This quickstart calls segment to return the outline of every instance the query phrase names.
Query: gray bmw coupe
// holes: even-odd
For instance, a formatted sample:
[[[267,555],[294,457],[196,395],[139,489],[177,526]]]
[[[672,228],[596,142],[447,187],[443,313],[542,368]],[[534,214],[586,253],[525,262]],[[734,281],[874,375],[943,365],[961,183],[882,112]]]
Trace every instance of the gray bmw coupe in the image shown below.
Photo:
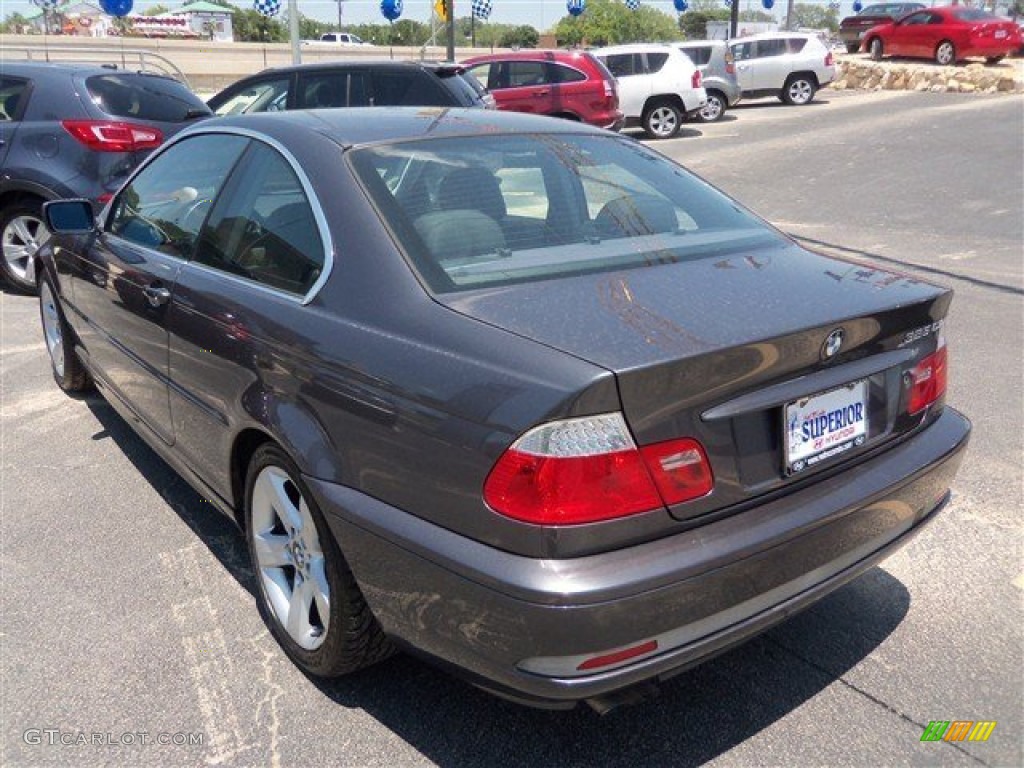
[[[912,537],[942,509],[968,440],[971,425],[945,402],[947,356],[944,327],[952,293],[918,279],[809,252],[687,171],[630,139],[563,121],[480,109],[366,109],[252,115],[207,121],[178,135],[143,164],[95,220],[87,201],[50,202],[44,213],[54,236],[38,255],[42,323],[55,379],[65,391],[95,385],[177,472],[244,529],[256,577],[259,609],[282,648],[309,675],[337,677],[380,659],[399,646],[433,659],[496,693],[536,706],[569,707],[584,699],[599,709],[766,629],[870,568]]]

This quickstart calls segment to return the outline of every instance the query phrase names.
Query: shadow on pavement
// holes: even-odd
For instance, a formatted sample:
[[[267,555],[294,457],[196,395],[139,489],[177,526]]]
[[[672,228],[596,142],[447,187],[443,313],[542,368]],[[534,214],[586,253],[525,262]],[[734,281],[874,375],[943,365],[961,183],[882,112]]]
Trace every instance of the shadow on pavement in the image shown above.
[[[902,583],[877,567],[806,611],[749,642],[664,683],[659,696],[600,718],[584,704],[571,711],[538,711],[502,700],[407,655],[398,655],[365,671],[331,682],[310,680],[321,692],[342,707],[363,711],[440,766],[554,766],[569,765],[638,766],[669,763],[680,766],[700,765],[740,744],[814,697],[863,660],[893,632],[909,611],[910,595]],[[142,475],[247,591],[254,595],[254,581],[242,535],[230,520],[216,512],[146,445],[101,397],[94,395],[84,400],[104,429],[95,439],[112,438]],[[327,729],[323,738],[342,738]]]

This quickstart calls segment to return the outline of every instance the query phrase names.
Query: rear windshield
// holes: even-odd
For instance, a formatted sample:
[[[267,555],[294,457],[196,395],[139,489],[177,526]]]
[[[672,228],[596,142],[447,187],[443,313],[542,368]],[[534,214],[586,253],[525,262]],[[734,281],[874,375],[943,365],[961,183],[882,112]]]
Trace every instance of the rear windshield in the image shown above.
[[[594,272],[658,266],[687,260],[719,257],[778,244],[779,235],[688,172],[635,142],[615,136],[563,135],[489,135],[446,139],[432,139],[356,149],[351,154],[354,169],[420,275],[434,292],[456,291]]]
[[[170,123],[176,123],[211,113],[209,107],[180,82],[164,77],[124,73],[97,75],[86,78],[86,87],[94,103],[108,115],[119,117]]]
[[[468,106],[476,106],[481,104],[483,97],[487,92],[486,87],[479,82],[473,75],[466,71],[462,71],[457,73],[441,71],[439,75],[441,84],[453,95],[457,104]]]

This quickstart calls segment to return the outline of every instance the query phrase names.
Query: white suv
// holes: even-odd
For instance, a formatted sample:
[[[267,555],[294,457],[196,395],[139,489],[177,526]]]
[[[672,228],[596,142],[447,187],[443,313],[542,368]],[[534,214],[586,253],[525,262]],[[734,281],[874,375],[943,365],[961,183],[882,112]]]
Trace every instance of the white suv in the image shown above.
[[[790,105],[802,105],[810,103],[818,89],[830,83],[836,77],[832,51],[814,34],[790,32],[773,32],[735,39],[729,43],[735,60],[737,75],[744,99],[774,96]]]
[[[641,125],[648,135],[657,139],[671,138],[677,134],[684,119],[693,116],[707,105],[707,95],[701,83],[701,74],[688,57],[676,47],[657,44],[631,44],[598,49],[591,52],[611,71],[618,81],[619,107],[626,119],[626,126]]]

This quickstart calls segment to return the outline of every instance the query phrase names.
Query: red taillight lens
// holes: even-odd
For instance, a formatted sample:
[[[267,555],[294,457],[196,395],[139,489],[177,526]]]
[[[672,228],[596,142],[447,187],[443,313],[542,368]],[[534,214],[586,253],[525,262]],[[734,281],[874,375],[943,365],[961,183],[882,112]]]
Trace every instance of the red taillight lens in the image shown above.
[[[832,52],[828,52],[825,57],[824,64],[827,68],[828,67],[832,66],[834,61]]]
[[[945,394],[947,386],[947,350],[944,343],[940,338],[940,346],[935,352],[922,360],[911,372],[912,382],[908,398],[908,412],[912,415],[917,413],[934,403]]]
[[[711,472],[703,449],[693,440],[676,440],[637,449],[621,414],[613,413],[549,423],[528,431],[499,458],[484,484],[484,499],[491,508],[511,518],[540,525],[569,525],[608,520],[648,511],[708,494],[712,486]]]
[[[727,51],[725,55],[726,69],[727,74],[735,74],[735,61],[733,55]]]
[[[691,84],[693,88],[700,88],[702,84],[702,76],[700,70],[695,70],[692,76],[691,80]]]
[[[577,670],[586,671],[598,669],[616,664],[656,651],[658,647],[658,640],[651,640],[639,645],[618,651],[590,658],[577,665]]]
[[[125,122],[86,120],[64,120],[61,124],[69,134],[91,150],[105,152],[130,152],[158,147],[163,141],[162,132],[157,128]]]

